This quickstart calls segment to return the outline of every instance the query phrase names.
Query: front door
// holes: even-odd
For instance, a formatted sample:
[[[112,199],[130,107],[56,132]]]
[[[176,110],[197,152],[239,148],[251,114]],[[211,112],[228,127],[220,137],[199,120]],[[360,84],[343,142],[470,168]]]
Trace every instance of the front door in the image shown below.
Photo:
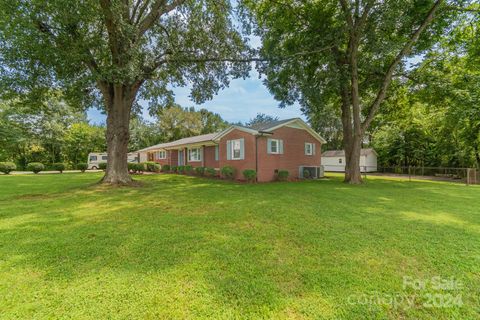
[[[179,166],[184,165],[184,150],[179,150],[178,153],[178,164]]]

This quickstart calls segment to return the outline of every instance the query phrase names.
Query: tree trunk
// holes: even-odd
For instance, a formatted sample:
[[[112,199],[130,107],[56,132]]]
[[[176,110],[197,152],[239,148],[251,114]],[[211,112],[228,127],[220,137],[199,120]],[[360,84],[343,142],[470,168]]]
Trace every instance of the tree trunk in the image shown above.
[[[346,163],[345,168],[345,177],[344,182],[352,184],[360,184],[363,182],[362,179],[360,167],[360,157],[361,153],[362,137],[358,135],[354,134],[348,136],[344,135],[344,147]]]
[[[352,101],[351,97],[353,93],[350,86],[352,80],[350,71],[348,67],[349,62],[348,57],[337,48],[335,46],[332,50],[336,58],[336,61],[340,76],[339,87],[341,102],[341,116],[343,132],[343,148],[345,152],[345,176],[344,181],[347,183],[358,184],[362,182],[361,174],[359,165],[360,161],[360,157],[361,141],[362,135],[358,133],[360,128],[357,124],[355,128],[353,124],[354,119],[359,119],[359,115],[355,116],[352,115]],[[359,112],[359,108],[355,109]],[[357,133],[354,132],[356,128]]]
[[[362,145],[363,132],[361,124],[361,114],[358,67],[358,47],[359,39],[356,31],[352,29],[350,36],[348,55],[348,58],[351,78],[350,83],[351,116],[352,120],[348,125],[354,129],[349,129],[350,133],[347,137],[348,142],[345,148],[345,155],[347,165],[345,169],[345,182],[352,184],[362,184],[360,165],[361,143]]]
[[[107,149],[108,156],[106,173],[101,182],[106,184],[119,185],[127,185],[133,182],[128,171],[127,158],[129,138],[129,128],[130,114],[137,89],[127,87],[123,85],[109,85],[107,90],[102,90],[107,107],[107,129],[106,133]]]

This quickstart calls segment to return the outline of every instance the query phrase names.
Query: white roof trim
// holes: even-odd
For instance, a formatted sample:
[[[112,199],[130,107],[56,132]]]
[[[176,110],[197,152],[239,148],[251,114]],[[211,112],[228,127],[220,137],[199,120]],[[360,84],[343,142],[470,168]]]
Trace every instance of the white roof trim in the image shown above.
[[[211,139],[213,140],[211,141],[217,142],[224,136],[232,131],[236,129],[242,131],[249,133],[254,135],[260,133],[256,130],[252,129],[235,125],[230,126],[230,127],[219,133]]]
[[[214,141],[210,140],[206,140],[208,141],[200,142],[196,142],[178,145],[171,146],[169,147],[165,147],[165,150],[175,150],[187,148],[199,148],[205,146],[213,146],[217,145]]]
[[[299,119],[302,123],[304,121],[299,118],[294,118],[287,122],[282,123],[276,126],[269,128],[268,131],[272,131],[284,126],[285,126],[292,123],[298,121]]]
[[[322,137],[306,123],[300,118],[295,118],[290,121],[283,123],[269,129],[269,131],[272,131],[284,126],[286,126],[290,124],[295,123],[299,124],[304,129],[308,132],[315,138],[319,141],[324,144],[326,143],[326,140]]]

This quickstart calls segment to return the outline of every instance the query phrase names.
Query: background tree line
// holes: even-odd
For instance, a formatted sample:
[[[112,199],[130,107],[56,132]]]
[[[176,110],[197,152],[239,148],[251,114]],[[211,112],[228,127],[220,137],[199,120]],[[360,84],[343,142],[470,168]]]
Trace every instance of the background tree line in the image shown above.
[[[417,57],[420,62],[409,67],[404,67],[393,79],[390,93],[368,131],[362,147],[374,147],[379,154],[379,165],[385,166],[480,167],[480,53],[478,12],[474,11],[467,15],[446,34],[441,38],[436,46],[425,52],[425,56]],[[328,142],[323,149],[342,149],[342,126],[338,109],[333,105],[328,103],[318,108],[313,103],[305,110],[312,126],[325,137]]]
[[[89,152],[106,152],[105,125],[95,125],[88,122],[86,111],[79,111],[62,100],[60,96],[53,95],[44,105],[34,107],[22,104],[15,101],[4,101],[0,103],[0,161],[11,161],[16,163],[19,169],[24,169],[29,162],[41,162],[47,165],[60,162],[68,163],[72,167],[79,163],[86,162]],[[229,124],[217,114],[204,109],[185,108],[175,104],[167,107],[156,107],[151,115],[153,120],[148,122],[139,114],[133,116],[130,122],[130,131],[129,152],[134,151],[160,143],[167,142],[195,135],[217,132],[226,128]],[[274,118],[260,114],[260,120],[255,117],[256,121],[266,121]]]
[[[63,101],[60,94],[52,94],[49,100],[40,106],[25,105],[16,101],[4,101],[0,103],[0,161],[13,161],[21,171],[31,162],[40,162],[47,165],[62,162],[68,164],[73,168],[76,164],[86,162],[89,152],[106,152],[105,125],[96,125],[89,122],[85,111],[80,111]],[[152,107],[151,117],[152,121],[145,120],[139,113],[133,116],[130,122],[130,132],[129,151],[131,152],[160,143],[172,141],[191,136],[221,131],[231,125],[219,115],[202,108],[197,111],[194,107],[184,108],[176,104],[169,106],[158,106]],[[250,126],[254,124],[278,120],[278,117],[260,113],[245,123],[239,122],[234,124]]]
[[[381,165],[426,166],[469,167],[480,167],[480,80],[479,27],[478,14],[469,14],[439,42],[437,46],[427,52],[421,63],[406,71],[405,76],[398,79],[392,95],[385,105],[384,109],[376,120],[371,132],[372,144],[380,154]]]

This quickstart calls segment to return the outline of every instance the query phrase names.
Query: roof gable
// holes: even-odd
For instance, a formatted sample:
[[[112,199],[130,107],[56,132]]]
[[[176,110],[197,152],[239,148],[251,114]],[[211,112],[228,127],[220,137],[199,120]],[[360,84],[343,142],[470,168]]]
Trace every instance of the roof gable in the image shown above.
[[[224,136],[235,129],[254,135],[273,134],[273,131],[284,126],[291,127],[308,131],[312,136],[322,143],[326,143],[326,141],[300,118],[289,118],[291,119],[280,120],[256,124],[250,127],[241,126],[239,125],[233,125],[226,129],[220,132],[201,135],[184,138],[175,141],[159,144],[136,151],[141,152],[171,148],[184,145],[195,144],[206,142],[217,142]]]
[[[315,138],[322,143],[327,143],[322,137],[300,118],[291,118],[288,119],[256,124],[250,127],[234,125],[219,133],[213,140],[216,141],[220,140],[221,138],[233,130],[236,129],[255,135],[268,134],[273,134],[273,131],[284,126],[294,127],[298,129],[302,129],[307,131]]]
[[[262,123],[257,123],[247,127],[258,131],[269,131],[276,127],[280,126],[288,122],[298,119],[299,118],[289,118],[291,119],[278,120]]]

